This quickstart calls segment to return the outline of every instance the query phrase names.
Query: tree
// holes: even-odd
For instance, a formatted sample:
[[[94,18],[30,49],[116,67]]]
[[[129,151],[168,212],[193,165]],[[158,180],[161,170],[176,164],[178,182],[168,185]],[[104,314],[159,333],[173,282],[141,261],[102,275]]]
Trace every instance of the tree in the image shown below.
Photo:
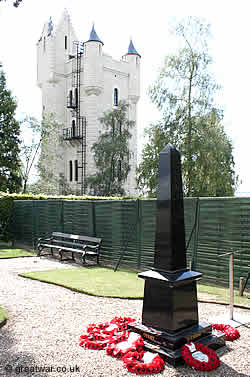
[[[23,0],[15,0],[17,1],[13,1],[13,5],[14,7],[18,7],[22,1]],[[6,0],[0,0],[0,2],[3,1],[8,1]]]
[[[62,158],[62,154],[59,150],[58,145],[61,141],[61,137],[60,137],[62,125],[56,121],[53,113],[47,113],[43,115],[42,121],[38,121],[36,118],[27,116],[21,123],[23,128],[23,134],[28,131],[29,137],[23,138],[21,145],[21,151],[20,155],[22,163],[20,170],[23,182],[23,193],[29,192],[35,194],[43,193],[44,194],[69,194],[73,193],[69,186],[65,180],[63,174],[57,174],[56,164]],[[33,179],[36,172],[39,177],[38,180]]]
[[[19,173],[20,164],[19,153],[19,145],[20,141],[19,137],[20,133],[20,124],[15,118],[15,113],[17,104],[11,93],[11,91],[6,88],[6,80],[5,75],[2,69],[2,65],[0,63],[0,191],[19,192],[21,185],[21,177]]]
[[[123,187],[128,175],[130,168],[129,162],[131,155],[128,143],[131,136],[130,129],[134,126],[135,122],[127,119],[128,104],[123,101],[120,101],[117,107],[104,113],[103,117],[100,118],[100,122],[103,127],[104,132],[100,134],[98,141],[93,145],[92,149],[97,170],[96,174],[89,177],[87,181],[90,192],[95,195],[107,196],[116,195],[124,195],[125,192]]]
[[[26,137],[21,140],[21,151],[20,156],[22,163],[20,169],[20,173],[22,177],[23,185],[22,193],[26,193],[27,189],[27,185],[30,179],[37,162],[40,151],[42,139],[42,129],[41,124],[38,120],[33,117],[26,117],[21,123],[23,127],[23,132],[29,131],[30,138],[29,139]]]
[[[156,194],[158,159],[159,153],[167,143],[172,143],[182,154],[182,171],[185,196],[224,196],[233,195],[237,182],[234,170],[234,161],[232,153],[232,143],[225,133],[222,123],[223,112],[214,105],[214,95],[219,88],[210,72],[211,58],[208,53],[207,41],[210,34],[210,27],[197,18],[190,17],[176,25],[175,35],[181,39],[182,45],[176,53],[167,56],[163,67],[157,79],[150,89],[149,94],[152,101],[162,113],[162,121],[149,127],[146,133],[148,137],[148,142],[144,147],[142,154],[142,161],[138,169],[138,186],[152,196]]]
[[[57,122],[53,113],[44,114],[41,122],[31,117],[26,117],[23,122],[30,131],[32,136],[28,142],[26,141],[22,143],[22,154],[21,154],[23,163],[22,170],[22,174],[24,183],[23,188],[23,192],[27,192],[35,194],[39,194],[40,193],[53,195],[60,194],[71,194],[72,192],[65,181],[63,174],[59,172],[58,166],[62,157],[62,149],[61,144],[62,140],[61,136],[62,126],[59,122]],[[36,182],[29,183],[33,173],[34,167],[37,167],[39,178]]]

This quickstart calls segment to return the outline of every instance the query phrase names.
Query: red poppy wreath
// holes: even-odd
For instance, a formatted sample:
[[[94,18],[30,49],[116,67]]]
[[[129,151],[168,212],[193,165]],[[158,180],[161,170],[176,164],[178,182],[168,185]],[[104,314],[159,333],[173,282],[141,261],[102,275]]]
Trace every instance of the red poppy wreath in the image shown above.
[[[158,354],[149,352],[144,350],[140,351],[142,352],[134,351],[130,351],[125,354],[122,359],[123,363],[123,367],[127,369],[130,372],[142,375],[145,374],[152,374],[161,372],[164,368],[164,362],[163,360]]]
[[[215,369],[217,369],[220,364],[220,361],[217,355],[213,350],[206,346],[195,342],[196,343],[187,343],[182,347],[181,352],[182,357],[187,364],[191,367],[202,371],[209,371]]]
[[[98,350],[106,348],[108,345],[126,341],[128,338],[128,334],[126,331],[128,323],[134,322],[135,320],[129,317],[115,317],[109,322],[102,324],[97,325],[95,324],[90,324],[87,329],[87,334],[81,335],[80,338],[80,346],[90,349],[96,349]]]
[[[224,324],[212,324],[213,334],[217,335],[216,334],[217,331],[222,332],[226,334],[226,341],[233,341],[239,338],[240,336],[240,335],[239,331],[235,328],[231,326]]]

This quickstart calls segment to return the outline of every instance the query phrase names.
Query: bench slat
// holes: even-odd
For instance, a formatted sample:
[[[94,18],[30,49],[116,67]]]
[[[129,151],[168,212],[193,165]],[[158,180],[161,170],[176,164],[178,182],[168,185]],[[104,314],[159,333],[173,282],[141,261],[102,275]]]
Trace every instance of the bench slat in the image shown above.
[[[52,235],[52,237],[59,237],[71,239],[80,240],[84,241],[95,242],[100,243],[102,239],[100,238],[85,236],[70,234],[63,233],[59,232],[53,232]]]

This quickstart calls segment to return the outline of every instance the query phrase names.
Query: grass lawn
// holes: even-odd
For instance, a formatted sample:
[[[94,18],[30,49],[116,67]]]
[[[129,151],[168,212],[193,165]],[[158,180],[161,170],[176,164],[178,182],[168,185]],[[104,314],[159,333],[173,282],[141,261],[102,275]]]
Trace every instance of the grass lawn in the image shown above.
[[[0,309],[0,329],[2,325],[3,325],[7,318],[6,314],[3,308],[1,306]]]
[[[14,258],[21,257],[29,257],[37,255],[34,252],[21,249],[12,248],[8,245],[5,245],[7,246],[1,244],[0,247],[0,259]]]
[[[213,301],[230,303],[229,302],[229,288],[214,286],[204,283],[198,283],[198,298],[202,299],[202,295],[204,299],[205,299]],[[234,292],[234,304],[242,305],[250,307],[250,293],[245,290],[243,296],[239,296],[239,290],[235,289]]]
[[[94,267],[87,268],[83,267],[78,268],[31,272],[29,273],[20,274],[20,276],[55,284],[81,292],[96,296],[127,298],[132,298],[136,299],[143,298],[144,292],[144,280],[138,278],[136,272],[119,270],[115,273],[112,268]],[[198,299],[202,299],[221,302],[229,302],[229,296],[228,289],[220,287],[202,284],[198,284]],[[250,295],[245,292],[243,297],[238,297],[238,291],[235,290],[234,303],[242,305],[249,306],[249,299]]]
[[[87,268],[81,267],[81,268],[41,271],[19,274],[21,276],[46,282],[69,288],[73,290],[96,296],[123,298],[135,298],[133,299],[143,298],[143,293],[144,281],[138,278],[136,273],[127,271],[120,271],[114,272],[113,269],[100,267],[95,267]]]

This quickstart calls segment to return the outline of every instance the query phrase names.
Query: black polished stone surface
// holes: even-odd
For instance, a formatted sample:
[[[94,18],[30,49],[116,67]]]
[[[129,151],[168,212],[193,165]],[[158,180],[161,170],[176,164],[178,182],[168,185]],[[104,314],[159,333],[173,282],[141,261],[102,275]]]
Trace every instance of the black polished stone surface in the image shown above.
[[[159,178],[157,204],[157,218],[155,244],[154,269],[140,273],[139,277],[145,280],[142,320],[142,324],[130,325],[130,330],[139,333],[143,336],[146,348],[157,352],[171,364],[176,365],[183,362],[180,351],[183,344],[193,340],[216,348],[225,345],[225,336],[213,336],[210,324],[199,323],[196,282],[202,277],[201,273],[188,270],[186,264],[184,213],[180,154],[172,145],[168,145],[159,155]]]
[[[198,321],[197,295],[196,286],[196,281],[186,282],[186,284],[178,286],[174,286],[167,284],[163,281],[151,280],[146,280],[145,285],[143,305],[142,324],[144,325],[153,327],[157,329],[162,329],[171,333],[176,332],[191,326],[197,325]]]
[[[186,269],[185,233],[184,220],[183,190],[182,189],[181,162],[180,153],[169,143],[159,155],[159,172],[158,185],[157,208],[157,217],[155,243],[154,268],[157,270],[161,270],[174,271],[182,269]]]

